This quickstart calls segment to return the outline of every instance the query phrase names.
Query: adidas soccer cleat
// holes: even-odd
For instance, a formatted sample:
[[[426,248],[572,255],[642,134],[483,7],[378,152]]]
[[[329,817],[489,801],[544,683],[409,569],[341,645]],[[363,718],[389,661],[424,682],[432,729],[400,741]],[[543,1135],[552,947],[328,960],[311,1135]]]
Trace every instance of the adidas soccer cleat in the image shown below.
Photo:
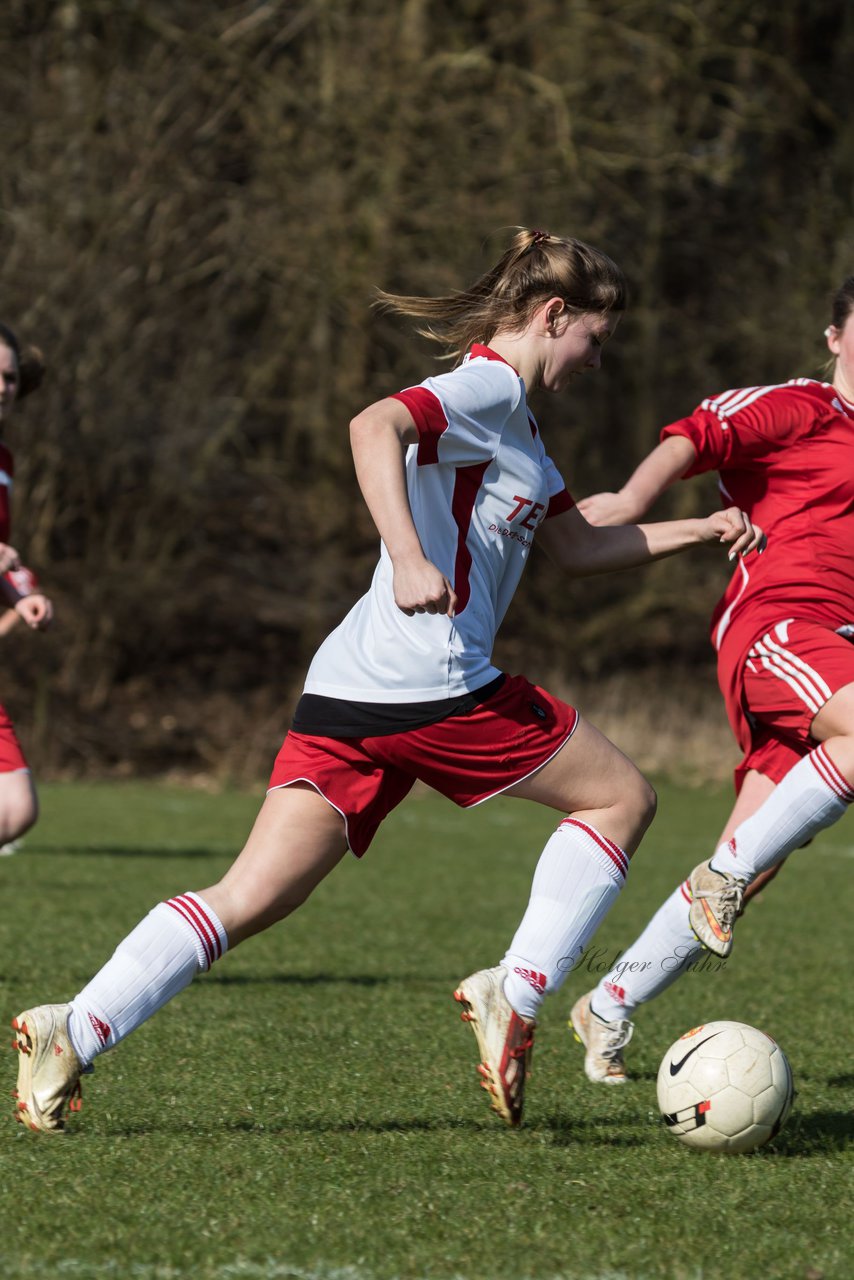
[[[606,1021],[593,1012],[590,1006],[592,991],[578,998],[571,1011],[570,1023],[576,1038],[586,1049],[584,1067],[587,1078],[593,1082],[614,1085],[627,1083],[628,1077],[625,1068],[623,1050],[631,1039],[635,1027],[628,1019]]]
[[[723,958],[730,954],[733,944],[733,931],[735,920],[741,912],[745,887],[745,881],[727,873],[712,870],[708,861],[697,866],[691,874],[689,881],[692,899],[689,911],[689,922],[699,941],[713,953]]]
[[[529,1073],[535,1026],[514,1011],[504,993],[505,967],[499,966],[492,969],[479,971],[460,983],[453,997],[463,1006],[462,1019],[469,1022],[476,1036],[481,1059],[478,1070],[482,1078],[480,1085],[492,1095],[492,1108],[512,1127],[518,1127],[522,1121],[526,1080]]]
[[[41,1005],[22,1013],[11,1022],[15,1035],[13,1046],[20,1054],[17,1084],[15,1118],[34,1131],[45,1133],[62,1133],[65,1128],[65,1110],[78,1111],[81,1106],[80,1075],[92,1069],[82,1067],[67,1033],[68,1017],[71,1005]]]

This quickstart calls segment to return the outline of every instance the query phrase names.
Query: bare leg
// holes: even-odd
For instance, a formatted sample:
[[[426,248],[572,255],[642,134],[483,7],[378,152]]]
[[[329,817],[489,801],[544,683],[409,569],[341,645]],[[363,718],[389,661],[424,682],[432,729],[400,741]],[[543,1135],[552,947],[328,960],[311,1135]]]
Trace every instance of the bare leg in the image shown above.
[[[507,795],[534,801],[571,815],[595,828],[615,843],[631,857],[655,814],[656,802],[655,792],[633,763],[598,730],[582,720],[572,737],[557,754],[537,772],[508,790]]]
[[[227,933],[230,948],[290,914],[305,901],[313,890],[342,858],[347,849],[342,816],[307,784],[298,783],[272,791],[267,795],[245,846],[233,864],[218,883],[200,891],[200,895],[216,912]]]
[[[30,770],[20,769],[13,772],[0,774],[0,845],[14,841],[34,825],[38,816],[38,801]]]

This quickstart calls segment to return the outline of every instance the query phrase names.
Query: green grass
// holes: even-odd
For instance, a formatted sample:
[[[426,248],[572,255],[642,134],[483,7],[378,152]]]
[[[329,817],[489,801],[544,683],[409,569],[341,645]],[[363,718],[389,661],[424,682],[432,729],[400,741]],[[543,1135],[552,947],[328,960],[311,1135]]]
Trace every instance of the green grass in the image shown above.
[[[277,1278],[281,1280],[513,1280],[776,1277],[850,1277],[854,1272],[850,1227],[854,1083],[846,1030],[851,1021],[849,896],[854,839],[847,819],[797,856],[741,923],[735,957],[722,970],[691,973],[641,1013],[629,1056],[635,1083],[612,1090],[587,1084],[566,1021],[570,1004],[708,847],[726,815],[728,794],[661,787],[659,816],[633,866],[628,886],[587,955],[588,972],[575,972],[542,1016],[524,1130],[504,1131],[475,1082],[475,1042],[449,997],[459,977],[498,960],[523,908],[537,854],[556,818],[522,802],[497,801],[465,815],[433,795],[413,798],[391,817],[364,862],[348,859],[295,918],[238,949],[109,1056],[84,1083],[85,1106],[67,1137],[42,1140],[10,1122],[0,1132],[0,1270],[4,1277]],[[0,993],[3,1020],[30,1004],[72,997],[153,902],[218,877],[242,842],[257,806],[253,798],[129,784],[44,787],[42,820],[18,856],[0,860]],[[751,1157],[716,1158],[689,1152],[661,1128],[653,1083],[662,1052],[687,1027],[721,1016],[756,1023],[778,1038],[792,1062],[798,1094],[793,1115],[776,1141]],[[15,1059],[9,1052],[5,1078],[13,1086]]]

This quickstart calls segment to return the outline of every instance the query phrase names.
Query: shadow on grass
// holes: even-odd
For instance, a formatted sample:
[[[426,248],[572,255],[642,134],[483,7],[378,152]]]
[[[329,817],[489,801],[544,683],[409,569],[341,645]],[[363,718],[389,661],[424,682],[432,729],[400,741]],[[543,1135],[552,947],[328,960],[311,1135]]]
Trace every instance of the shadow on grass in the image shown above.
[[[854,1142],[854,1116],[850,1112],[836,1111],[820,1111],[808,1116],[795,1116],[791,1118],[772,1144],[774,1154],[788,1158],[801,1158],[847,1151]]]
[[[558,1147],[580,1146],[625,1149],[647,1146],[649,1142],[648,1132],[636,1133],[631,1131],[631,1123],[624,1118],[599,1116],[591,1117],[575,1114],[571,1116],[560,1114],[546,1118],[541,1124],[531,1126],[535,1129],[551,1131],[553,1144]]]
[[[449,985],[450,979],[426,978],[422,975],[400,974],[384,974],[378,975],[323,972],[311,974],[277,973],[260,976],[222,973],[214,972],[204,978],[204,986],[210,988],[217,986],[280,985],[298,987],[331,986],[347,985],[370,988],[391,985],[401,985],[406,987],[430,985],[442,982]]]
[[[229,850],[193,847],[165,847],[161,845],[140,846],[136,845],[102,845],[89,843],[85,845],[66,845],[54,847],[27,844],[18,856],[22,859],[41,856],[83,856],[133,858],[198,858],[221,857],[228,854]]]
[[[307,1118],[303,1120],[279,1121],[260,1124],[256,1119],[248,1117],[219,1122],[214,1128],[221,1133],[254,1135],[268,1137],[293,1135],[328,1134],[354,1135],[365,1134],[423,1133],[462,1132],[475,1135],[488,1132],[494,1128],[488,1121],[456,1119],[431,1119],[421,1118],[360,1121],[325,1120],[321,1118]],[[168,1124],[149,1123],[125,1124],[108,1129],[103,1127],[97,1137],[124,1138],[146,1137],[159,1134],[183,1134],[190,1137],[209,1138],[211,1131],[209,1127],[188,1122]]]

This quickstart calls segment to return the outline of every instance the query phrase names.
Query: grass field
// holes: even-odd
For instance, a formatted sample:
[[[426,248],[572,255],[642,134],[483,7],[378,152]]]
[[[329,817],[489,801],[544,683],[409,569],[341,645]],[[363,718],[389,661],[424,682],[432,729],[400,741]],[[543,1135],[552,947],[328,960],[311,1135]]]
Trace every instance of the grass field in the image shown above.
[[[734,957],[721,971],[692,972],[640,1015],[629,1058],[636,1082],[610,1091],[587,1083],[566,1022],[569,1007],[709,844],[727,809],[728,793],[664,787],[655,825],[634,862],[629,884],[586,958],[542,1016],[524,1130],[507,1132],[491,1114],[475,1079],[475,1041],[450,997],[458,978],[497,961],[522,911],[537,853],[555,820],[545,810],[500,800],[466,815],[432,795],[412,799],[390,819],[362,865],[349,858],[298,916],[234,952],[113,1053],[84,1082],[84,1108],[66,1137],[41,1140],[10,1121],[0,1130],[0,1272],[5,1277],[252,1278],[286,1280],[602,1280],[852,1276],[851,1211],[854,1068],[851,1063],[850,898],[854,830],[848,818],[797,856],[741,923]],[[257,800],[126,784],[45,786],[42,819],[20,855],[0,860],[0,995],[4,1022],[28,1004],[71,998],[154,901],[215,879],[247,832]],[[775,1142],[753,1156],[717,1158],[690,1153],[661,1128],[655,1107],[654,1076],[663,1050],[689,1026],[723,1016],[755,1023],[779,1040],[790,1057],[798,1093],[792,1117]],[[8,1051],[4,1069],[10,1091],[17,1060]]]

